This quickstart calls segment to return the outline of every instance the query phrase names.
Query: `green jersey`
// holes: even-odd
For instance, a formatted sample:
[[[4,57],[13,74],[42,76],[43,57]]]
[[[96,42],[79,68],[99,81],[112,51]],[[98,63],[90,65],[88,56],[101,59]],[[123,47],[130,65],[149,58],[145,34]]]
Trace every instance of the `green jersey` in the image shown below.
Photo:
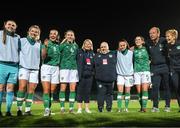
[[[50,40],[48,42],[47,51],[47,55],[43,62],[43,64],[45,64],[53,66],[58,66],[60,63],[60,45],[56,42],[54,42]]]
[[[78,49],[78,45],[74,42],[74,43],[65,42],[61,44],[60,44],[61,60],[60,65],[60,69],[77,69],[77,57],[76,59]]]
[[[149,56],[147,51],[145,47],[144,46],[140,48],[135,48],[134,51],[134,72],[137,72],[150,71]]]

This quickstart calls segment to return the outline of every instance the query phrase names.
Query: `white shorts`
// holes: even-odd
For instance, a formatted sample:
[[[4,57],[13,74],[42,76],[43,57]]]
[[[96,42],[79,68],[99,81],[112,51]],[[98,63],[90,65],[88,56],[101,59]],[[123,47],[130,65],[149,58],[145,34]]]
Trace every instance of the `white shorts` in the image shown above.
[[[151,83],[151,75],[149,71],[144,71],[146,72],[138,72],[134,73],[134,83],[135,85],[139,85],[143,83]]]
[[[39,71],[40,70],[33,70],[22,68],[20,68],[19,71],[19,80],[24,79],[28,81],[30,83],[38,83]]]
[[[78,72],[77,70],[73,70],[64,69],[60,70],[60,82],[63,83],[71,83],[78,82],[79,81]]]
[[[124,76],[118,75],[117,78],[117,85],[122,85],[126,87],[130,87],[133,86],[133,80],[134,82],[133,77],[134,76]]]
[[[45,81],[49,82],[53,84],[59,84],[59,73],[60,75],[59,70],[59,66],[54,66],[43,64],[41,67],[41,81]]]

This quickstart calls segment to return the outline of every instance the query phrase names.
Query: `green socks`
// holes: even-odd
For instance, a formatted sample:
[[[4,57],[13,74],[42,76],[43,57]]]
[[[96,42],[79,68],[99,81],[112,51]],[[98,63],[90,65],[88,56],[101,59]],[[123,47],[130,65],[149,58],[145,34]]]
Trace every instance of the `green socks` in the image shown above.
[[[61,91],[60,90],[59,97],[61,109],[62,108],[66,107],[65,106],[65,92]]]

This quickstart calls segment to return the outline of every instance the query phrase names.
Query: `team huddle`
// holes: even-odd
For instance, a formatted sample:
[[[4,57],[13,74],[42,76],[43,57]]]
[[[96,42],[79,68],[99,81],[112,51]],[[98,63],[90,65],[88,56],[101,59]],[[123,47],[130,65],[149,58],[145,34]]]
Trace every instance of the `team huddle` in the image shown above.
[[[12,104],[14,97],[14,87],[18,82],[17,101],[17,116],[28,115],[32,115],[31,107],[35,90],[39,82],[39,73],[43,91],[44,116],[51,116],[51,106],[53,95],[57,86],[60,85],[59,95],[60,107],[60,112],[65,114],[65,98],[66,87],[69,86],[69,113],[74,113],[74,104],[76,99],[78,107],[77,113],[82,113],[83,109],[83,101],[85,104],[85,113],[92,113],[89,107],[91,90],[94,77],[97,85],[97,105],[99,113],[104,111],[104,102],[106,102],[106,111],[111,112],[112,110],[114,85],[117,85],[118,92],[117,95],[117,106],[118,112],[128,112],[128,107],[131,95],[131,88],[134,84],[136,86],[137,94],[139,98],[140,108],[139,112],[147,112],[146,108],[148,99],[148,90],[151,84],[152,86],[152,98],[153,104],[151,112],[159,112],[159,89],[161,84],[162,84],[165,97],[165,103],[164,112],[170,112],[170,105],[171,97],[169,84],[171,80],[176,94],[177,100],[180,107],[180,93],[179,86],[180,64],[180,44],[177,40],[178,36],[178,32],[174,29],[170,29],[166,31],[165,36],[167,38],[160,37],[160,31],[158,27],[152,27],[149,31],[150,40],[146,41],[141,35],[136,36],[134,41],[135,45],[130,48],[128,43],[125,39],[119,40],[117,50],[110,50],[107,42],[102,42],[99,49],[94,54],[93,43],[90,39],[85,39],[81,48],[79,48],[78,43],[75,42],[75,33],[71,30],[66,31],[64,38],[61,42],[58,30],[54,29],[50,30],[49,37],[42,43],[40,39],[41,29],[36,25],[30,26],[26,37],[21,38],[16,32],[17,25],[15,21],[9,20],[4,23],[4,29],[0,31],[0,116],[3,116],[1,109],[3,98],[3,92],[6,91],[6,116],[12,116],[11,111]],[[23,114],[23,104],[25,101],[25,111]],[[125,104],[123,109],[123,99]]]

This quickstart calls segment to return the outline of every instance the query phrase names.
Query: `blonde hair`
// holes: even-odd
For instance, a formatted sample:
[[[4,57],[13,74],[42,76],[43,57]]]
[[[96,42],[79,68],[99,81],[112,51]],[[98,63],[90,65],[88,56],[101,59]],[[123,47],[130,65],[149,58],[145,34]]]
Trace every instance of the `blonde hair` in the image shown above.
[[[82,46],[82,49],[85,50],[85,43],[88,42],[91,44],[91,50],[93,50],[93,45],[92,40],[88,39],[85,39]]]
[[[65,33],[65,38],[68,32],[70,32],[74,34],[74,41],[75,39],[75,32],[72,30],[67,30]]]
[[[108,43],[107,42],[103,42],[100,44],[100,48],[99,52],[103,54],[105,54],[109,52],[110,52]],[[104,45],[107,47],[107,51],[103,52],[105,51],[101,51],[101,46]]]
[[[102,44],[106,45],[108,50],[109,50],[109,46],[107,42],[103,42],[100,44],[100,48]]]
[[[53,31],[57,32],[56,42],[60,42],[60,38],[59,31],[56,29],[51,29],[49,33],[50,36],[50,32]]]
[[[64,33],[64,37],[65,37],[61,42],[61,44],[65,42],[66,42],[66,37],[68,32],[72,32],[74,34],[74,38],[73,43],[75,40],[75,34],[73,30],[68,30]]]
[[[165,34],[169,34],[173,36],[175,41],[176,39],[177,41],[178,35],[178,31],[175,29],[170,29],[168,30],[167,30]]]
[[[28,35],[29,35],[29,31],[30,32],[32,28],[34,28],[38,29],[38,35],[35,39],[35,41],[40,41],[40,37],[41,31],[39,26],[37,25],[34,25],[30,26],[30,27],[28,31]]]

